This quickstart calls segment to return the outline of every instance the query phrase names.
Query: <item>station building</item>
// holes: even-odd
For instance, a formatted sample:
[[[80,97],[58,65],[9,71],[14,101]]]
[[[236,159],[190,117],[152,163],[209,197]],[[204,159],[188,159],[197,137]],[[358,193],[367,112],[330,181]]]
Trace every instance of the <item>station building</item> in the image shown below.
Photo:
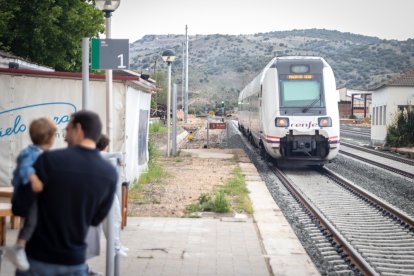
[[[393,124],[397,117],[399,111],[410,111],[414,110],[414,69],[413,69],[405,73],[392,79],[388,82],[370,91],[372,94],[372,109],[371,132],[371,144],[374,146],[381,146],[386,143],[387,127]]]
[[[22,149],[31,143],[28,131],[29,124],[34,119],[40,117],[48,117],[56,122],[58,130],[56,136],[54,148],[66,147],[64,140],[64,130],[70,118],[70,114],[82,109],[82,78],[81,73],[57,72],[50,68],[28,62],[17,57],[4,52],[0,52],[0,87],[2,87],[0,101],[0,159],[2,163],[0,167],[0,186],[10,186],[17,155]],[[113,71],[113,139],[112,144],[114,152],[118,152],[124,155],[125,166],[124,175],[125,180],[132,181],[147,169],[148,155],[148,129],[150,110],[151,95],[156,89],[155,84],[142,78],[137,73],[127,70]],[[103,125],[103,131],[106,131],[106,88],[105,75],[91,74],[89,78],[88,108],[100,115]]]

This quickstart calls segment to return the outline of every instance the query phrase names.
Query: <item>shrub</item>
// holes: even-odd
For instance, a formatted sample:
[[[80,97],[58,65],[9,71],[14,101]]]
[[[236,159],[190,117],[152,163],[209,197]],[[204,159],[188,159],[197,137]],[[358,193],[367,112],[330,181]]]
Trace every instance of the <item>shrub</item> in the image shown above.
[[[399,111],[396,116],[395,122],[390,125],[387,129],[386,143],[390,146],[398,147],[407,146],[414,146],[414,110],[409,111],[405,110],[403,111]]]

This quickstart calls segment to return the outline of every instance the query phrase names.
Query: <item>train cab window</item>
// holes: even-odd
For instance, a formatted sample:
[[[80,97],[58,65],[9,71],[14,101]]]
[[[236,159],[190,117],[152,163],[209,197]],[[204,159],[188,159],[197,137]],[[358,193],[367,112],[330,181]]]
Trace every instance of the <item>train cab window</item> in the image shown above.
[[[324,107],[324,102],[321,98],[321,83],[317,80],[281,80],[281,93],[280,97],[281,103],[281,107],[296,107],[300,108],[313,107]]]

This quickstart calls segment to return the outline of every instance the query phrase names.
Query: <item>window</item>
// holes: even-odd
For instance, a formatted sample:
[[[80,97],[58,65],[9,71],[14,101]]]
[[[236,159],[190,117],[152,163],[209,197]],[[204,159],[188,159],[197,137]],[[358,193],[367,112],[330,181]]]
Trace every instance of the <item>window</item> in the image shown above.
[[[379,108],[379,123],[377,124],[382,125],[383,125],[383,121],[382,120],[383,116],[382,115],[383,111],[383,107],[381,105]]]
[[[321,99],[321,85],[319,81],[315,80],[281,80],[281,107],[305,107],[311,105],[314,107],[323,107],[324,103]]]

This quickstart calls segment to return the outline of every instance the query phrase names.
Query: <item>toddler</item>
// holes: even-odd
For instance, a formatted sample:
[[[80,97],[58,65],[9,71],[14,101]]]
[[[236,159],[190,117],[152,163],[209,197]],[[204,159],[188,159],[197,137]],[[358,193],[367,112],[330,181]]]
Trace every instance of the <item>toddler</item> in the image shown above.
[[[30,267],[25,251],[26,242],[30,239],[35,229],[37,221],[37,206],[35,196],[29,197],[17,197],[17,191],[29,190],[29,194],[38,193],[43,190],[43,184],[37,176],[34,170],[33,165],[36,160],[43,150],[49,150],[53,143],[56,131],[55,123],[46,118],[40,118],[31,122],[29,129],[30,137],[33,144],[28,146],[20,152],[17,158],[17,166],[13,173],[12,185],[14,186],[14,192],[12,202],[12,209],[15,214],[20,216],[25,215],[24,225],[19,232],[16,244],[12,247],[7,248],[5,256],[21,271],[27,271]]]

